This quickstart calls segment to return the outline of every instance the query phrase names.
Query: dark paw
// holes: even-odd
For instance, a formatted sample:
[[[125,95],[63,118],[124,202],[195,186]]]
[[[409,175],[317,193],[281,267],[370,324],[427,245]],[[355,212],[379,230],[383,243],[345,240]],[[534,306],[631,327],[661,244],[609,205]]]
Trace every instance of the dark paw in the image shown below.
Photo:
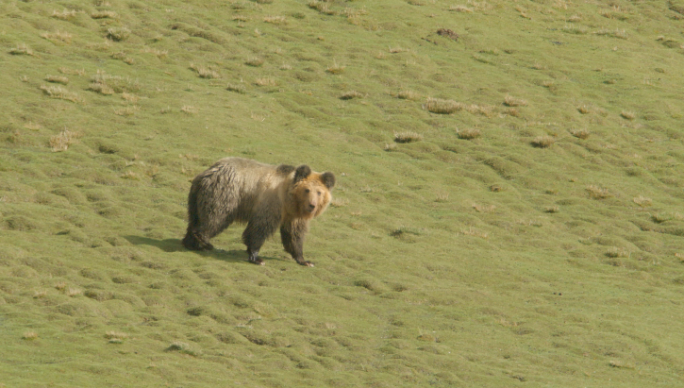
[[[314,263],[313,263],[309,261],[301,260],[302,261],[298,261],[298,264],[309,267],[314,267]]]
[[[264,265],[265,263],[262,259],[258,258],[254,258],[254,259],[251,258],[247,260],[250,262],[259,265]]]

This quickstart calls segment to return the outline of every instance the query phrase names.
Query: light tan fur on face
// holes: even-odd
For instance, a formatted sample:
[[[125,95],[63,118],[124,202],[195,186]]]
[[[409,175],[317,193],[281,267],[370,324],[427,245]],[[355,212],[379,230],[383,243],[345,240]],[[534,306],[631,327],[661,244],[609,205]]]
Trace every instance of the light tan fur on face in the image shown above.
[[[318,216],[324,212],[331,201],[331,195],[329,189],[322,185],[319,173],[311,173],[308,177],[295,184],[292,188],[290,194],[292,198],[297,205],[297,216],[307,219],[310,219]]]

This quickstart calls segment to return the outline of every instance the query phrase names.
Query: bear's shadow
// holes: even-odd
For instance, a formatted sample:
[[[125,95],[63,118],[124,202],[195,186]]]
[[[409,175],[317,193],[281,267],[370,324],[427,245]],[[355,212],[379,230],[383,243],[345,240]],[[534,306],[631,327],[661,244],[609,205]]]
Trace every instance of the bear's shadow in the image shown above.
[[[183,247],[180,239],[156,239],[138,236],[129,235],[123,237],[134,245],[147,245],[155,247],[165,252],[184,252],[195,253],[205,257],[209,257],[224,261],[237,262],[243,262],[246,264],[254,265],[247,260],[247,254],[246,250],[227,250],[216,248],[210,251],[191,251]],[[266,256],[258,256],[265,261],[283,261],[279,258]]]

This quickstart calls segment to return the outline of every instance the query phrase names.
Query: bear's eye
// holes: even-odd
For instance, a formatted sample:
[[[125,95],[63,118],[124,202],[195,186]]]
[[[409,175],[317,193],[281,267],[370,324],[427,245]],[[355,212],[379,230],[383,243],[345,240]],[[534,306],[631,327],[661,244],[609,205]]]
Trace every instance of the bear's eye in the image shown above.
[[[305,193],[309,194],[308,193],[311,191],[309,189],[305,189]]]
[[[317,191],[317,193],[320,197],[321,194],[321,191]]]

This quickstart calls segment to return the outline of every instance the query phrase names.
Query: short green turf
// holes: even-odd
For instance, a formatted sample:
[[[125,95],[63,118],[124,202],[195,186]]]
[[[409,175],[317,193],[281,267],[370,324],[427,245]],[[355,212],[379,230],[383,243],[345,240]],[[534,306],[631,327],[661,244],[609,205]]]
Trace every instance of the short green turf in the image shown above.
[[[361,0],[183,0],[35,0],[0,2],[0,387],[433,387],[684,387],[684,159],[683,138],[684,2],[537,0],[533,1]],[[182,249],[188,189],[193,176],[224,156],[240,156],[275,164],[308,164],[315,170],[336,173],[333,205],[311,225],[304,256],[317,264],[315,268],[300,267],[282,249],[276,236],[263,247],[264,267],[248,264],[237,224],[213,240],[216,250],[199,254]]]

